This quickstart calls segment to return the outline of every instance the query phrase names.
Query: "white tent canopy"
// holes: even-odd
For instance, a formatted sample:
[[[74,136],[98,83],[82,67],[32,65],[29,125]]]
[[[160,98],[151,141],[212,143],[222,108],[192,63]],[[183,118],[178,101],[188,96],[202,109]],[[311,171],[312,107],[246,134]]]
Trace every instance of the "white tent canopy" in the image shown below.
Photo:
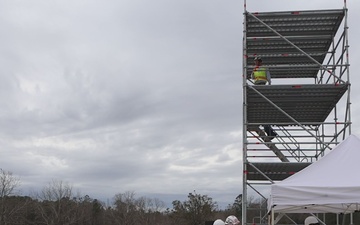
[[[269,209],[276,213],[319,213],[323,212],[338,213],[349,213],[360,210],[360,139],[353,135],[351,135],[338,145],[331,151],[319,160],[313,163],[301,171],[278,183],[271,185],[271,195],[269,199]]]

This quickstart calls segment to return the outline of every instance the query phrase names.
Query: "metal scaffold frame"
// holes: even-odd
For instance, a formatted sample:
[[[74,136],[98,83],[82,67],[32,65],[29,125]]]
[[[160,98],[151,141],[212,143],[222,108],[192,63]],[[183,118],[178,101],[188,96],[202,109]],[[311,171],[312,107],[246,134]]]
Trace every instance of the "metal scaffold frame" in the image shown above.
[[[250,210],[248,206],[249,190],[259,196],[266,210],[260,210],[256,217],[262,225],[267,222],[266,205],[266,194],[261,193],[273,183],[284,179],[299,171],[320,158],[351,134],[349,52],[346,0],[342,9],[268,12],[249,13],[246,8],[246,0],[244,0],[243,45],[243,188],[242,225],[253,224],[255,216],[248,218]],[[250,76],[254,68],[253,61],[256,56],[262,57],[264,66],[269,69],[273,81],[271,85],[254,85]],[[267,137],[263,128],[264,124],[270,126],[279,134],[273,139]]]

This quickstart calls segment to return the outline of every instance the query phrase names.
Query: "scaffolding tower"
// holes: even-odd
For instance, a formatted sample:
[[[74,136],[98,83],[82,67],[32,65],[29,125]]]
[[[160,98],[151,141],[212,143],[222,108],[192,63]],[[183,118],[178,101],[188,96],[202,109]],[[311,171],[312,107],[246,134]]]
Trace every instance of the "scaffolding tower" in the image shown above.
[[[262,199],[266,210],[266,196],[262,192],[269,189],[270,184],[284,179],[299,171],[320,158],[348,136],[351,132],[350,92],[347,13],[346,0],[342,9],[266,12],[249,13],[246,8],[246,0],[244,0],[243,61],[243,184],[242,225],[253,224],[256,217],[248,218],[252,209],[248,206],[249,191],[252,191]],[[257,55],[263,59],[263,66],[267,67],[271,73],[272,85],[254,85],[250,76],[254,68],[254,59]],[[268,138],[263,130],[263,125],[269,125],[279,134],[273,139]],[[267,224],[267,218],[266,211],[259,209],[256,218],[257,224]]]

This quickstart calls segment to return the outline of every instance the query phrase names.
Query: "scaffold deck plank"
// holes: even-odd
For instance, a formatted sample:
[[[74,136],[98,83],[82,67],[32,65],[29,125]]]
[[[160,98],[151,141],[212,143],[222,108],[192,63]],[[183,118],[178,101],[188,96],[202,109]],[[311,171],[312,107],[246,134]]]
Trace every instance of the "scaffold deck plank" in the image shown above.
[[[273,181],[280,181],[285,179],[297,172],[298,172],[306,167],[312,163],[304,162],[295,162],[297,163],[291,162],[267,162],[265,163],[252,163],[253,167],[250,165],[247,166],[247,176],[248,180],[257,181],[267,180],[267,178],[263,175],[265,175]],[[261,173],[257,171],[257,170],[261,171]],[[255,166],[258,170],[254,168]]]
[[[274,125],[281,124],[296,125],[297,123],[287,116],[262,96],[263,95],[298,122],[301,123],[313,123],[316,125],[325,121],[330,113],[346,91],[348,87],[348,84],[341,84],[337,85],[331,84],[319,84],[315,85],[308,84],[304,85],[257,85],[247,87],[247,120],[248,124],[255,123],[268,123]],[[252,88],[256,90],[255,92]]]

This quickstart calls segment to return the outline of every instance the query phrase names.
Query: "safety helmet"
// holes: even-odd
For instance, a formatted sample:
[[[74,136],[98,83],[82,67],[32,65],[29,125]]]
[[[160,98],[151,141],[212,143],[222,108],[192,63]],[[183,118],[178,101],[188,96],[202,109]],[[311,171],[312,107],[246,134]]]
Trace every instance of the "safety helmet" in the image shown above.
[[[260,56],[256,56],[254,59],[254,61],[258,61],[262,62],[262,58]]]
[[[304,222],[304,225],[316,225],[320,224],[317,218],[313,216],[310,216],[306,218]]]
[[[213,225],[225,225],[224,221],[220,220],[222,219],[218,219],[214,221]]]
[[[240,222],[237,217],[236,217],[232,215],[231,215],[227,217],[225,221],[225,225],[239,225],[240,223]]]

